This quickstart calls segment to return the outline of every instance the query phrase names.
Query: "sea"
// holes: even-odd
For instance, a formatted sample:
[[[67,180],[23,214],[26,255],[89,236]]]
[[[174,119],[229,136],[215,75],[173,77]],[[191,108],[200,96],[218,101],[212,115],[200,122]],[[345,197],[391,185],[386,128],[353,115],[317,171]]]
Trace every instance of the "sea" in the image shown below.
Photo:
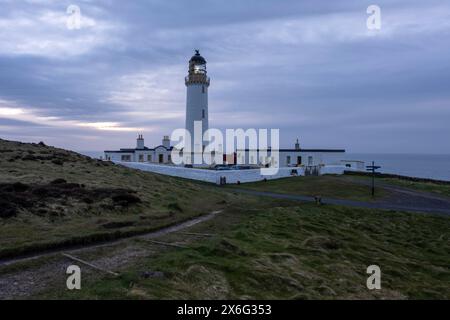
[[[389,173],[413,177],[426,178],[440,180],[450,181],[450,154],[366,154],[348,153],[345,157],[346,160],[360,160],[365,162],[365,165],[370,165],[373,160],[377,166],[381,166],[382,167],[378,170],[383,173]]]
[[[381,166],[378,172],[395,174],[413,177],[426,178],[440,180],[450,181],[450,154],[388,154],[350,153],[346,153],[342,160],[357,160],[364,161],[366,165],[371,165],[373,160],[377,166]],[[103,156],[103,152],[95,151],[79,151],[79,153],[95,158],[99,158]]]

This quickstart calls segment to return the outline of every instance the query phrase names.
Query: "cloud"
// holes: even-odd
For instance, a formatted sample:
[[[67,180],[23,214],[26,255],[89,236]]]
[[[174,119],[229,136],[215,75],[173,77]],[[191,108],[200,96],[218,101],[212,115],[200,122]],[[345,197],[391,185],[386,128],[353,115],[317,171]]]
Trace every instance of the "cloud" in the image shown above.
[[[62,127],[66,128],[68,127],[77,128],[81,127],[91,129],[109,131],[128,131],[135,132],[142,131],[145,129],[134,127],[127,127],[118,122],[83,122],[74,120],[70,120],[59,117],[49,116],[43,116],[34,110],[24,107],[20,107],[14,102],[0,100],[0,118],[21,121],[27,123],[49,127]]]
[[[155,120],[179,118],[183,118],[185,111],[184,101],[185,93],[184,85],[181,80],[184,76],[182,72],[185,68],[179,65],[178,66],[158,67],[141,71],[137,73],[122,75],[113,81],[108,95],[102,102],[118,105],[124,110],[120,115],[126,115],[134,117],[144,116]]]
[[[443,152],[450,129],[444,121],[449,116],[450,86],[450,5],[437,1],[377,1],[381,9],[382,29],[375,32],[366,29],[367,6],[373,3],[364,0],[328,1],[285,0],[282,5],[276,0],[223,1],[199,0],[195,6],[186,1],[78,1],[82,15],[82,29],[69,31],[66,26],[68,1],[33,0],[25,1],[0,0],[0,100],[0,136],[27,139],[35,136],[51,141],[60,146],[98,150],[123,147],[132,144],[138,130],[151,133],[145,137],[148,145],[160,143],[160,137],[184,125],[185,95],[184,77],[187,72],[187,61],[197,47],[208,61],[208,72],[212,80],[209,92],[210,126],[223,128],[234,127],[281,128],[282,145],[289,145],[298,137],[307,145],[313,147],[342,147],[359,151],[382,152],[386,150],[386,133],[390,133],[389,150]]]
[[[58,10],[52,9],[43,9],[39,6],[34,10],[12,10],[6,15],[0,18],[0,28],[2,31],[0,34],[0,55],[13,56],[27,55],[36,56],[54,59],[64,59],[89,53],[96,49],[106,46],[116,45],[120,42],[117,36],[122,27],[116,23],[109,21],[100,17],[96,18],[89,16],[89,13],[82,12],[80,16],[80,28],[74,30],[68,29],[68,20],[71,16],[66,12],[65,7],[59,7]],[[35,1],[31,4],[37,3],[41,5],[54,2],[44,1]]]

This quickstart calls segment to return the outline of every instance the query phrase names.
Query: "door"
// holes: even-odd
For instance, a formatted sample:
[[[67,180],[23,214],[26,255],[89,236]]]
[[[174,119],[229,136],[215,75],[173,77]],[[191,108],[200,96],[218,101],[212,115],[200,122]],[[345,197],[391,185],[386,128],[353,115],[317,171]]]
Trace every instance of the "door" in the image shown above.
[[[159,163],[163,163],[163,154],[159,154]]]

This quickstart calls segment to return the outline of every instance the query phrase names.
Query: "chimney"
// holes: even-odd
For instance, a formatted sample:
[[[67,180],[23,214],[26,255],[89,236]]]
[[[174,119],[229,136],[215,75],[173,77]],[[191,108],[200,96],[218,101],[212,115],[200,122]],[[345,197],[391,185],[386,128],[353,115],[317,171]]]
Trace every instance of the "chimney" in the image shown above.
[[[142,149],[146,148],[144,146],[144,140],[143,135],[139,134],[137,140],[136,150],[137,149]]]
[[[167,149],[171,148],[170,147],[170,140],[169,136],[164,136],[162,141],[162,145]]]
[[[297,138],[295,145],[295,150],[300,150],[300,148],[299,139]]]

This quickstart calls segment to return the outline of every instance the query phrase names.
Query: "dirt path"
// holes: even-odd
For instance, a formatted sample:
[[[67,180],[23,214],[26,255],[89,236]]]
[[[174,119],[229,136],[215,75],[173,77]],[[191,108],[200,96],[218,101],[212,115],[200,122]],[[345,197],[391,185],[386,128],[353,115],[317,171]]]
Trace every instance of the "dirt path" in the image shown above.
[[[135,239],[153,239],[176,233],[179,231],[214,218],[221,211],[216,211],[209,214],[192,219],[176,225],[143,235],[135,236],[105,243],[78,248],[60,249],[25,257],[0,261],[0,299],[15,299],[25,298],[49,288],[54,287],[56,283],[64,289],[66,276],[65,271],[68,265],[74,263],[60,254],[66,252],[79,257],[87,256],[88,261],[101,267],[114,271],[120,271],[120,268],[125,267],[141,257],[149,257],[166,249],[156,246],[143,246],[129,241]],[[427,193],[390,185],[383,184],[382,187],[392,192],[389,196],[374,202],[368,202],[327,198],[322,198],[322,203],[356,207],[435,213],[450,215],[450,199]],[[314,197],[299,195],[283,194],[257,191],[235,188],[228,191],[252,195],[299,201],[311,202],[315,201]],[[103,276],[87,268],[83,268],[83,277],[96,276]]]
[[[18,262],[22,262],[34,259],[54,255],[55,253],[68,252],[66,253],[74,252],[78,252],[87,249],[105,247],[118,244],[123,242],[129,239],[134,239],[145,238],[149,239],[158,237],[184,229],[194,225],[211,219],[222,211],[214,211],[212,213],[194,218],[192,219],[178,224],[145,234],[122,238],[104,243],[88,245],[82,247],[78,246],[69,248],[60,248],[46,251],[42,253],[38,253],[16,258],[6,259],[0,259],[0,266],[7,266]]]
[[[146,257],[165,249],[157,246],[146,246],[144,250],[142,246],[134,245],[130,240],[154,239],[175,233],[211,219],[222,211],[215,211],[209,214],[195,218],[179,224],[146,234],[122,239],[107,243],[66,250],[62,249],[20,258],[0,261],[0,300],[11,299],[23,299],[56,284],[65,285],[66,273],[67,266],[74,263],[67,258],[63,257],[61,253],[69,253],[78,257],[84,255],[97,256],[99,257],[88,261],[94,264],[110,270],[117,270],[128,264],[134,259],[141,257]],[[88,268],[83,268],[83,277],[90,276],[96,273]],[[21,264],[25,266],[22,268],[13,268]],[[11,271],[7,270],[12,267]]]
[[[413,191],[396,191],[394,187],[390,196],[384,199],[373,202],[367,202],[351,200],[329,198],[323,197],[322,199],[322,203],[355,207],[380,209],[406,211],[429,213],[436,213],[450,215],[450,199],[446,199],[434,196],[432,197]],[[228,189],[229,191],[247,194],[257,196],[269,197],[281,199],[294,200],[308,202],[315,202],[314,197],[301,195],[284,194],[235,188],[237,189]]]
[[[387,190],[395,192],[429,199],[436,200],[441,200],[448,201],[450,200],[448,197],[434,193],[425,191],[421,191],[393,184],[383,181],[375,180],[375,186],[379,188],[380,187]],[[356,179],[350,176],[346,176],[345,178],[353,183],[367,186],[371,186],[371,180]]]
[[[425,191],[421,191],[388,183],[384,181],[376,181],[376,187],[390,191],[390,195],[379,202],[384,203],[388,205],[403,206],[411,207],[412,206],[419,208],[428,208],[432,213],[434,209],[438,211],[442,210],[450,209],[450,198],[442,195]],[[367,180],[351,179],[352,182],[369,186],[371,185],[371,181]]]

